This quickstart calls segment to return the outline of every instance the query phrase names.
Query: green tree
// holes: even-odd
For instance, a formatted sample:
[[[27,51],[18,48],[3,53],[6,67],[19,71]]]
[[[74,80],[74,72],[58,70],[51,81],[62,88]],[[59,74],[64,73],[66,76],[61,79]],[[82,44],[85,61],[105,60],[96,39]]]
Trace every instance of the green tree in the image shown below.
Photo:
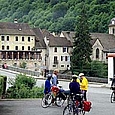
[[[57,4],[53,7],[53,19],[55,20],[59,18],[60,17],[64,17],[65,13],[66,14],[68,7],[66,3],[65,2],[61,2],[63,3]]]
[[[86,65],[90,63],[91,59],[90,60],[90,56],[92,53],[92,47],[90,43],[91,37],[89,32],[88,21],[87,15],[88,15],[86,11],[87,11],[86,7],[84,2],[82,2],[81,7],[82,9],[79,15],[79,17],[77,21],[77,25],[75,30],[76,30],[74,41],[74,48],[72,54],[71,60],[71,64],[72,70],[76,68],[80,70],[78,71],[83,71],[83,67],[84,69]]]

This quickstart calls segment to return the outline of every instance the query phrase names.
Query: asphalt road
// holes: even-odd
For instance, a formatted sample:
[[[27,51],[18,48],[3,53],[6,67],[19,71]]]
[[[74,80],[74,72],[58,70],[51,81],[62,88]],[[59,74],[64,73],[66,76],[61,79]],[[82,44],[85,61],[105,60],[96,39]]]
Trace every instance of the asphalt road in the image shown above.
[[[33,100],[22,100],[18,101],[20,100],[16,101],[17,100],[13,101],[0,101],[0,115],[62,115],[63,106],[62,108],[56,106],[52,106],[48,108],[45,108],[45,109],[41,107],[41,100],[39,99],[33,99],[35,100],[31,99]]]
[[[63,104],[63,107],[51,106],[47,108],[42,108],[41,105],[41,99],[27,99],[25,100],[1,100],[0,103],[0,115],[62,115],[63,110],[66,104],[66,102],[64,106]],[[114,115],[115,107],[115,103],[110,103],[110,93],[111,93],[110,89],[106,88],[92,87],[90,87],[87,95],[88,97],[88,101],[89,99],[92,103],[92,107],[91,111],[86,113],[86,115]]]

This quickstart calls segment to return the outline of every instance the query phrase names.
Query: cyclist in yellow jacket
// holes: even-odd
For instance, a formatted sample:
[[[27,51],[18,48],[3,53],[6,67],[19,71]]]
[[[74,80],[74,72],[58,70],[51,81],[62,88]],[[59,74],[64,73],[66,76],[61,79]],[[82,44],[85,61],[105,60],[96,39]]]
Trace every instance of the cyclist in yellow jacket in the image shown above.
[[[85,78],[84,73],[80,73],[79,75],[80,79],[80,88],[83,92],[84,96],[84,100],[87,100],[86,94],[88,89],[88,81],[86,77]]]

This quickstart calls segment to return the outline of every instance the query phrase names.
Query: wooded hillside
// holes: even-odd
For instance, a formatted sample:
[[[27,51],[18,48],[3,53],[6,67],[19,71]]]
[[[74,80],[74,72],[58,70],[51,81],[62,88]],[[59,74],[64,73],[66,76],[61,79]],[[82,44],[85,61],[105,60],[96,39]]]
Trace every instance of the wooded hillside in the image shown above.
[[[79,12],[81,9],[81,3],[83,0],[0,0],[0,21],[3,22],[13,22],[14,19],[17,18],[19,23],[20,22],[28,23],[33,27],[38,27],[42,29],[44,28],[47,29],[52,32],[59,32],[63,30],[64,31],[68,30],[69,31],[74,31],[75,27],[76,26]],[[115,17],[115,0],[84,0],[86,5],[87,6],[88,16],[88,17],[90,32],[101,32],[103,33],[108,32],[108,25],[111,19]]]

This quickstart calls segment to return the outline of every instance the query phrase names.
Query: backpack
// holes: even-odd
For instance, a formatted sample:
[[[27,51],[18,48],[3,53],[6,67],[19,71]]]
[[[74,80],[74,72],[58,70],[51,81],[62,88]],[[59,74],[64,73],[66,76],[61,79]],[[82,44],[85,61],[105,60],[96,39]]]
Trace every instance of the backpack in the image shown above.
[[[89,112],[91,108],[92,103],[89,101],[83,101],[83,110]]]

